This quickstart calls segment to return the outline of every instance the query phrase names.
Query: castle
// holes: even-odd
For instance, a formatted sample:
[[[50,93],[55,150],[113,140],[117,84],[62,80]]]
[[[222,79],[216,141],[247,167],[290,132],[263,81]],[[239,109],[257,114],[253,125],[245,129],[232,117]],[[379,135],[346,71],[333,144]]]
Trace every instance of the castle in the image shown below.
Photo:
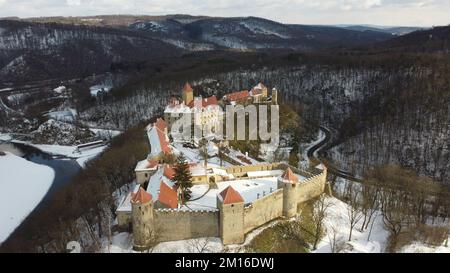
[[[300,204],[318,196],[325,190],[327,171],[324,166],[307,171],[295,168],[284,163],[271,163],[259,162],[237,151],[230,151],[223,156],[228,159],[225,165],[217,157],[219,148],[213,142],[208,145],[208,161],[203,163],[195,148],[181,143],[170,143],[168,135],[168,123],[160,118],[146,128],[151,148],[148,158],[137,163],[135,171],[137,185],[121,203],[116,212],[119,226],[132,229],[135,250],[143,250],[149,248],[152,243],[203,237],[220,237],[223,244],[239,244],[244,242],[245,234],[268,222],[281,217],[289,218],[296,215]],[[192,196],[188,202],[181,204],[178,190],[172,179],[175,173],[172,165],[164,163],[164,155],[183,153],[189,162],[193,185],[191,188]],[[195,99],[191,86],[186,84],[182,92],[183,103],[174,103],[173,99],[168,107],[172,111],[176,110],[205,113],[202,122],[215,122],[212,106],[220,107],[216,98],[196,99],[207,102],[192,106]],[[268,96],[266,86],[259,84],[249,92],[242,91],[228,94],[221,99],[227,103],[276,103],[277,91],[272,90],[272,96]]]

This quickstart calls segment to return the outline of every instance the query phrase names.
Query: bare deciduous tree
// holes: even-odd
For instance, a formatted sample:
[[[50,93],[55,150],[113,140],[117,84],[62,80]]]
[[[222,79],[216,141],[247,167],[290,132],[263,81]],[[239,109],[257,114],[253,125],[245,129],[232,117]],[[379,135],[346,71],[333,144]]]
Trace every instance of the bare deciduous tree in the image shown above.
[[[351,241],[353,230],[355,226],[363,216],[361,203],[360,196],[360,190],[357,185],[351,182],[346,184],[345,194],[344,198],[348,205],[347,208],[347,214],[349,221],[350,228],[348,241]]]
[[[325,194],[322,194],[317,200],[314,204],[314,209],[312,217],[313,220],[315,225],[314,237],[313,250],[317,249],[317,245],[321,237],[324,227],[323,222],[327,215],[327,211],[331,204],[328,201]]]
[[[207,253],[212,251],[210,244],[211,242],[211,238],[207,237],[205,238],[197,238],[189,240],[187,244],[188,244],[188,249],[190,253]]]
[[[330,225],[328,230],[327,231],[327,236],[328,236],[331,253],[335,253],[339,252],[339,247],[338,247],[342,242],[341,238],[338,237],[339,231],[339,227],[338,225],[333,223],[333,224]]]
[[[384,188],[380,193],[380,198],[382,217],[384,226],[390,233],[390,238],[388,248],[389,251],[393,251],[396,245],[397,240],[400,233],[405,226],[409,222],[408,218],[410,215],[407,200],[402,192],[394,189],[388,189]]]
[[[363,215],[363,221],[360,228],[360,231],[363,231],[367,229],[373,217],[374,213],[378,210],[379,206],[378,196],[380,191],[378,187],[370,185],[364,184],[362,186],[362,199],[361,208]]]

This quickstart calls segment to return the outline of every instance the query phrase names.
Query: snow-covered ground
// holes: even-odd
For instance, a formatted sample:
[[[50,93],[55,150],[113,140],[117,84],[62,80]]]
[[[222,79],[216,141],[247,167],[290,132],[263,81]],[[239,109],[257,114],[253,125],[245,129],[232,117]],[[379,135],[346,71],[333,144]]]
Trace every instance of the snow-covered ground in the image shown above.
[[[31,162],[7,152],[5,156],[0,156],[0,219],[1,226],[0,229],[0,243],[3,242],[40,202],[46,194],[51,186],[55,175],[54,171],[49,167]]]
[[[54,155],[60,155],[71,158],[75,158],[77,162],[81,167],[85,166],[86,162],[94,158],[106,149],[108,147],[105,145],[100,147],[80,149],[80,151],[76,151],[76,146],[51,145],[39,144],[28,144],[35,147],[47,153]]]
[[[72,123],[77,115],[77,111],[75,109],[71,108],[66,108],[68,109],[64,109],[56,111],[52,111],[47,114],[47,117],[55,120],[65,122]]]
[[[357,223],[352,233],[352,239],[349,243],[348,238],[350,230],[349,218],[347,212],[348,204],[345,203],[335,198],[329,197],[326,201],[330,206],[327,211],[327,215],[324,221],[326,230],[326,234],[318,246],[317,250],[313,251],[319,253],[327,253],[331,252],[330,242],[335,232],[337,245],[340,245],[342,249],[341,252],[379,253],[384,251],[388,236],[388,232],[384,230],[381,216],[379,214],[375,219],[369,240],[370,227],[366,230],[362,232],[358,231],[362,223],[362,219]]]
[[[150,250],[150,252],[157,253],[192,253],[205,252],[212,253],[221,252],[224,247],[221,242],[220,238],[214,237],[209,237],[207,238],[201,238],[166,242],[160,243]],[[110,245],[106,239],[103,242],[102,252],[111,253],[138,253],[132,249],[132,234],[125,232],[114,234],[111,239],[111,243]]]
[[[368,229],[362,232],[358,231],[362,223],[362,219],[357,223],[352,233],[352,240],[348,242],[348,238],[350,229],[349,218],[347,212],[348,204],[341,201],[336,198],[328,197],[326,201],[330,204],[330,206],[327,211],[327,215],[324,221],[326,230],[326,234],[318,246],[317,250],[313,251],[319,253],[327,253],[331,252],[331,243],[334,233],[336,236],[336,241],[340,252],[349,253],[357,252],[360,253],[380,253],[385,251],[389,233],[384,228],[381,214],[377,212],[371,231],[370,230],[371,223]],[[441,246],[437,247],[430,246],[420,242],[416,242],[405,246],[399,252],[407,252],[428,253],[433,252],[450,253],[450,247]]]
[[[4,133],[0,133],[0,141],[10,141],[12,140],[12,136],[10,134]]]
[[[98,84],[100,85],[95,85],[90,87],[90,92],[91,96],[97,96],[99,92],[109,92],[112,88],[112,86],[108,84]]]
[[[251,165],[257,164],[261,163],[256,160],[247,155],[246,155],[239,151],[229,148],[230,152],[231,153],[227,154],[229,157],[238,162],[242,164],[240,165]],[[246,158],[250,162],[252,163],[248,163],[242,160],[241,158]]]
[[[415,242],[402,248],[399,252],[408,253],[450,253],[450,247],[441,246],[435,247],[427,245],[421,242]]]

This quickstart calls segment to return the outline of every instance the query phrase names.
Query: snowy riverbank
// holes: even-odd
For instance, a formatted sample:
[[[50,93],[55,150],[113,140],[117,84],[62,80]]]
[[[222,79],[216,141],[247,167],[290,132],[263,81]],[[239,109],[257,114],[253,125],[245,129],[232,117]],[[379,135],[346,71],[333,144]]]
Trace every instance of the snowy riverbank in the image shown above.
[[[0,232],[0,243],[7,239],[10,234],[15,230],[28,215],[42,200],[51,186],[55,176],[54,170],[49,167],[31,162],[7,152],[5,156],[0,156],[0,209],[0,221],[1,225]]]

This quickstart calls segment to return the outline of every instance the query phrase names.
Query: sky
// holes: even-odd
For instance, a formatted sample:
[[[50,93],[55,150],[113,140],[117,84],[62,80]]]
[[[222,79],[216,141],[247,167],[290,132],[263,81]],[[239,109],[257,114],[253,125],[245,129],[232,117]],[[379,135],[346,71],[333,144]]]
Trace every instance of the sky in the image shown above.
[[[21,17],[60,16],[81,16],[111,14],[158,15],[173,14],[184,14],[231,17],[242,16],[255,16],[269,19],[284,23],[303,24],[369,24],[391,26],[422,26],[445,25],[450,24],[450,0],[0,0],[0,17],[16,16]]]

